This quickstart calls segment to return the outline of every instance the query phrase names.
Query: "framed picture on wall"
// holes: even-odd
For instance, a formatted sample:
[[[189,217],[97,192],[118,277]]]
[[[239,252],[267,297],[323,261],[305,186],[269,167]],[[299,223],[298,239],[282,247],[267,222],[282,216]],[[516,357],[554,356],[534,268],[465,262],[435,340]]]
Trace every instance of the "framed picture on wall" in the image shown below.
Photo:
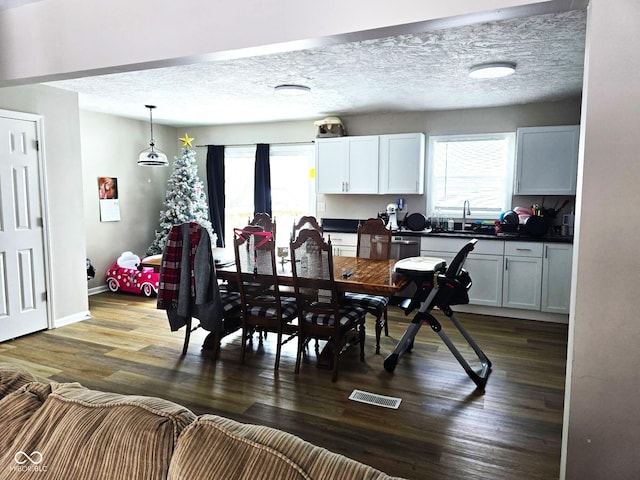
[[[118,196],[117,179],[116,177],[108,177],[98,177],[100,213],[100,221],[105,222],[120,221],[120,213]]]

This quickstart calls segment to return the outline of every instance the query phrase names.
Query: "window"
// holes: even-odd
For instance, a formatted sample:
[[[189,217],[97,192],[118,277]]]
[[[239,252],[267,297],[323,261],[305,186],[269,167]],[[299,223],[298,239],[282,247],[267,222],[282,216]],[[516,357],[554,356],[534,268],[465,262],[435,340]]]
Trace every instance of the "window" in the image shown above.
[[[295,219],[303,215],[315,215],[315,184],[309,173],[313,166],[314,154],[313,145],[277,145],[270,147],[272,210],[276,223],[276,243],[280,246],[288,245],[291,229]],[[232,246],[233,228],[242,227],[253,217],[254,197],[255,147],[225,147],[225,243]]]
[[[515,133],[499,134],[437,136],[429,138],[429,182],[427,212],[431,213],[439,209],[443,216],[461,217],[464,200],[469,200],[472,219],[497,219],[500,212],[510,208],[513,183],[513,172],[515,141]]]

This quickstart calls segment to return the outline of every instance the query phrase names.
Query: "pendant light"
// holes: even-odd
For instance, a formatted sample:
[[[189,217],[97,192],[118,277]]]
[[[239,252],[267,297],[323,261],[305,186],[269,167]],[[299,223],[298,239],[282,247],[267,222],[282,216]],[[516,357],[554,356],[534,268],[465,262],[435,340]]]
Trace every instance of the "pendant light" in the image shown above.
[[[166,154],[160,150],[155,148],[155,144],[153,134],[153,129],[152,112],[155,107],[154,105],[145,105],[145,107],[149,109],[150,119],[150,147],[140,152],[138,159],[138,166],[165,167],[169,165],[168,159]]]

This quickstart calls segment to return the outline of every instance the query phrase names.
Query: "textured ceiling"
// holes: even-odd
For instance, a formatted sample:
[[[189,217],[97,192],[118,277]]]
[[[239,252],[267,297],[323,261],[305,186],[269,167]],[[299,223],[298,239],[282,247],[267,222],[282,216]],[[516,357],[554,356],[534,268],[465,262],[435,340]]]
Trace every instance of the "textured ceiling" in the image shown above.
[[[328,115],[345,115],[488,107],[575,98],[581,94],[585,49],[586,10],[576,10],[553,14],[549,14],[336,45],[313,49],[213,62],[52,82],[47,84],[79,92],[81,108],[133,118],[148,119],[145,104],[155,104],[154,121],[175,126],[208,125],[324,118]],[[517,64],[516,73],[506,78],[490,80],[473,80],[468,77],[468,70],[473,64],[508,60]],[[275,93],[273,87],[284,83],[303,84],[311,88],[310,94],[300,97],[284,97]]]

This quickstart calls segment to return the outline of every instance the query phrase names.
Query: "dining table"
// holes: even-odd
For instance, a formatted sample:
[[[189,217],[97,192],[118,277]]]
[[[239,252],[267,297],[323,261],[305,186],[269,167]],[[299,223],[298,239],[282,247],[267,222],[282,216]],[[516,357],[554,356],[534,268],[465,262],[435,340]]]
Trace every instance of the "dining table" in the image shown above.
[[[348,292],[387,296],[391,296],[408,285],[409,281],[405,277],[394,272],[395,259],[377,260],[359,257],[341,256],[333,256],[333,264],[336,287],[339,292]],[[225,281],[234,281],[236,277],[236,268],[232,249],[216,247],[212,249],[217,279]],[[286,259],[278,260],[278,282],[284,286],[293,286],[293,279],[290,261]],[[158,254],[144,258],[141,262],[141,267],[150,267],[159,272],[162,256]]]
[[[393,259],[384,260],[345,256],[333,256],[333,266],[335,282],[337,290],[342,293],[351,292],[390,297],[410,284],[409,279],[395,272],[394,268],[397,260]],[[226,248],[214,247],[212,251],[218,280],[232,284],[237,280],[237,274],[233,250]],[[283,258],[278,261],[277,271],[279,285],[286,287],[293,287],[293,278],[290,260]],[[160,254],[142,259],[141,267],[153,267],[155,271],[159,271],[162,259]],[[379,344],[375,349],[379,353]]]

